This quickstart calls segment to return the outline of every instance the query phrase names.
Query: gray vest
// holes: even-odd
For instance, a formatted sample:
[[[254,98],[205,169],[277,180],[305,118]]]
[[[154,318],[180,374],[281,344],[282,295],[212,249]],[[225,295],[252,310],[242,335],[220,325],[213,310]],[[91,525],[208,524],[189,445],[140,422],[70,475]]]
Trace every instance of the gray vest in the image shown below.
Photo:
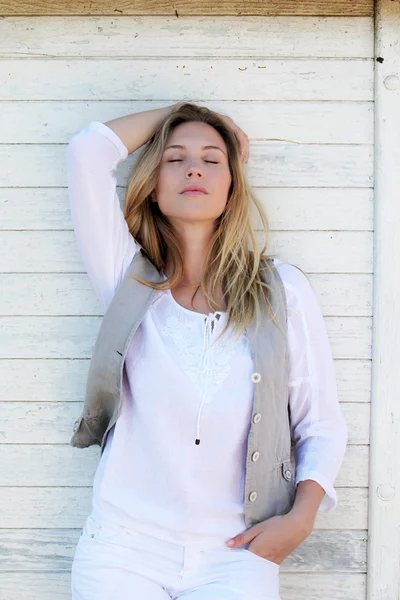
[[[288,400],[288,358],[286,314],[286,299],[283,284],[275,267],[271,264],[272,270],[268,282],[272,289],[271,304],[280,329],[271,319],[266,308],[257,334],[253,323],[247,330],[254,367],[251,378],[255,385],[254,401],[248,438],[244,503],[246,528],[270,517],[287,513],[293,505],[295,497],[295,464],[290,432],[290,418]],[[81,448],[97,444],[103,452],[107,435],[119,417],[122,399],[121,395],[124,363],[131,341],[147,310],[157,295],[157,291],[134,280],[132,274],[153,282],[163,281],[162,276],[141,250],[135,255],[104,316],[90,361],[82,416],[76,423],[70,445]]]

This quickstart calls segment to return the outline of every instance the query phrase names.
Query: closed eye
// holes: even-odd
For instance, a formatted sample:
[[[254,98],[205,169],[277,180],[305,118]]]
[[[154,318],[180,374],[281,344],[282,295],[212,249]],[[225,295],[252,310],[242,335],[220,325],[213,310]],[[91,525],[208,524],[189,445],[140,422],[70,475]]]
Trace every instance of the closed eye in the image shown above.
[[[183,160],[181,159],[176,159],[167,161],[168,162],[180,162]],[[218,161],[207,161],[206,159],[205,163],[206,162],[214,164],[219,164]]]

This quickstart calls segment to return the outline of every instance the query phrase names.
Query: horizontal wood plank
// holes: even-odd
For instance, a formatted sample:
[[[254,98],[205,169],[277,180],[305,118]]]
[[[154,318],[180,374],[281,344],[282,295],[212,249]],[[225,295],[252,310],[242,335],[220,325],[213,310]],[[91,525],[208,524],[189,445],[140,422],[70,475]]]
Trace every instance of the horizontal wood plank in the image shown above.
[[[80,528],[84,526],[85,519],[91,510],[93,491],[91,487],[31,487],[27,488],[15,487],[0,488],[0,529],[41,528],[45,529],[62,528]],[[334,530],[367,529],[367,520],[368,492],[367,488],[337,488],[338,504],[335,510],[326,514],[318,514],[315,523],[315,529]]]
[[[104,60],[94,58],[90,60],[19,58],[21,59],[2,59],[0,66],[4,76],[0,92],[0,100],[92,100],[147,100],[154,97],[167,101],[175,101],[184,99],[227,100],[332,100],[372,101],[373,97],[373,75],[374,65],[372,59],[301,59],[213,59],[168,58],[162,59],[120,59],[108,58]],[[29,78],[25,71],[29,65]],[[5,75],[12,72],[12,78]]]
[[[80,533],[80,529],[48,529],[6,530],[2,529],[0,533],[0,571],[54,570],[61,571],[70,571],[73,557]],[[320,571],[365,572],[366,556],[366,534],[365,530],[339,531],[322,531],[314,530],[304,543],[294,550],[281,565],[282,571],[296,572],[309,571],[316,572]]]
[[[265,209],[271,230],[290,231],[302,230],[373,231],[373,189],[345,188],[320,188],[316,187],[302,188],[290,188],[254,187],[253,190]],[[253,207],[251,213],[252,222],[255,228],[260,228],[261,224],[258,214]],[[121,194],[121,198],[125,198],[126,192]],[[3,193],[0,188],[0,199]]]
[[[0,401],[5,402],[9,401],[36,402],[80,402],[84,399],[86,378],[89,366],[89,359],[30,359],[0,359]],[[339,395],[341,402],[370,402],[371,360],[334,360]]]
[[[24,487],[51,486],[55,487],[64,486],[91,486],[100,455],[100,446],[95,446],[85,449],[74,448],[68,445],[44,444],[40,445],[30,444],[15,445],[7,444],[0,444],[0,463],[2,467],[0,474],[0,486]],[[369,447],[365,445],[349,445],[334,487],[368,487],[368,467]]]
[[[307,273],[348,273],[372,274],[372,232],[299,231],[299,232],[276,231],[271,233],[268,253],[284,261],[298,266]],[[0,273],[54,273],[70,272],[81,273],[85,271],[73,231],[2,231],[0,235],[0,247],[4,248],[0,256]],[[264,236],[260,233],[255,234],[260,245],[264,242]]]
[[[370,402],[371,360],[335,360],[334,363],[338,388],[339,397],[342,402],[346,401],[359,402]]]
[[[66,315],[73,316],[84,315],[89,316],[102,315],[103,311],[92,289],[91,283],[86,274],[63,273],[41,274],[14,273],[12,274],[0,274],[0,289],[7,290],[7,294],[0,295],[0,316],[57,316]],[[324,316],[372,316],[372,275],[366,274],[310,274],[308,279],[315,293]],[[23,292],[29,287],[31,291],[30,296]]]
[[[282,600],[322,600],[365,600],[366,588],[366,574],[354,573],[312,573],[302,572],[298,574],[282,570],[280,576],[280,595]],[[0,572],[0,587],[8,600],[32,600],[32,598],[40,598],[40,600],[71,600],[70,577],[69,572],[58,572],[32,571],[26,572],[23,577],[19,572]]]
[[[372,102],[353,102],[339,101],[335,102],[293,101],[210,101],[206,102],[197,100],[197,104],[231,117],[252,140],[276,140],[296,143],[366,144],[373,144],[373,118],[374,114]],[[154,100],[144,101],[130,99],[125,101],[90,100],[86,102],[46,101],[31,102],[14,100],[2,102],[3,109],[0,113],[0,144],[55,144],[68,143],[75,133],[86,127],[93,119],[104,123],[120,116],[170,106],[171,102]]]
[[[42,57],[48,55],[52,57],[170,57],[175,56],[202,57],[206,56],[221,57],[247,56],[268,57],[373,57],[373,20],[367,17],[336,18],[310,17],[255,17],[242,15],[240,19],[227,16],[223,19],[216,19],[210,16],[199,16],[180,19],[155,16],[144,19],[115,16],[111,17],[85,18],[71,18],[44,17],[38,19],[10,17],[0,20],[0,57]]]
[[[0,0],[0,14],[4,15],[21,16],[59,15],[66,16],[77,15],[81,16],[96,15],[124,16],[133,15],[149,16],[158,15],[172,16],[176,19],[191,15],[201,16],[205,15],[222,16],[233,15],[237,16],[252,15],[262,16],[267,15],[323,15],[332,16],[340,15],[358,16],[373,16],[373,5],[372,0],[355,0],[350,3],[345,0],[330,0],[326,3],[321,0],[287,0],[283,2],[279,0],[265,0],[261,3],[255,0],[244,1],[222,0],[218,3],[214,3],[207,0],[200,3],[194,0],[180,0],[175,2],[154,0],[120,0],[117,8],[105,0],[92,0],[91,2],[75,0],[66,3],[61,0],[24,0],[16,4],[10,0]]]
[[[373,231],[373,189],[344,188],[265,188],[252,186],[253,190],[263,206],[267,216],[271,230],[289,231],[318,230]],[[72,229],[67,188],[0,188],[0,199],[1,215],[0,230],[20,230]],[[251,216],[253,227],[260,229],[261,223],[258,214],[252,207]],[[118,186],[117,191],[123,208],[126,194],[126,187]]]
[[[255,141],[250,144],[251,157],[246,168],[250,186],[281,187],[354,187],[371,188],[373,180],[373,155],[371,145],[300,145],[291,143]],[[0,187],[56,187],[65,186],[67,182],[66,169],[67,165],[65,145],[33,145],[17,144],[0,146],[0,160],[2,167],[0,174]],[[141,150],[139,149],[122,162],[117,174],[117,184],[127,185],[130,171],[133,167]]]
[[[272,231],[268,253],[282,260],[300,267],[304,271],[310,273],[372,273],[372,234],[367,232],[314,232],[308,231],[300,232]],[[257,235],[258,243],[262,244],[264,240],[264,235]]]
[[[7,359],[13,358],[71,359],[90,358],[101,323],[102,317],[76,317],[31,317],[0,317],[0,358]],[[334,358],[344,359],[371,359],[371,340],[372,320],[368,317],[325,317],[325,322]]]
[[[289,573],[282,571],[280,575],[280,594],[281,600],[365,600],[366,596],[366,576],[361,574],[336,573],[332,575],[328,573],[321,574],[305,573],[298,574],[294,573]],[[46,597],[41,600],[47,600]]]

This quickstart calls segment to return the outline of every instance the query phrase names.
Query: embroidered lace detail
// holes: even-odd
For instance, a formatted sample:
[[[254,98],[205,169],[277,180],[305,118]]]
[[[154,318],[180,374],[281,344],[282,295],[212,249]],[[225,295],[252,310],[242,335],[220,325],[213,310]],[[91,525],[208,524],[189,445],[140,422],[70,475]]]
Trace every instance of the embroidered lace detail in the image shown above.
[[[175,300],[166,294],[164,327],[162,329],[162,333],[173,340],[180,362],[180,366],[199,392],[202,402],[209,403],[219,389],[231,370],[231,359],[238,347],[240,340],[234,339],[229,330],[217,340],[216,339],[225,325],[226,319],[226,314],[218,311],[205,315],[178,306]]]

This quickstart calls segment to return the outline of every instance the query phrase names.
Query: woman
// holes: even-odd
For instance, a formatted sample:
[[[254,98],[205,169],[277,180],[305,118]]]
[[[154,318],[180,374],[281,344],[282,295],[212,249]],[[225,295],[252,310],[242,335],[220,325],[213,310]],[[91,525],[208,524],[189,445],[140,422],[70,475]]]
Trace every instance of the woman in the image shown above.
[[[332,357],[321,312],[308,280],[299,269],[276,259],[265,261],[250,222],[250,209],[255,206],[267,237],[267,222],[261,206],[245,179],[243,164],[249,160],[248,138],[230,118],[185,101],[169,107],[134,114],[104,123],[94,121],[71,140],[68,149],[68,183],[72,220],[84,265],[105,312],[140,250],[163,276],[159,283],[142,282],[158,291],[133,337],[124,363],[123,400],[119,417],[106,436],[94,481],[92,508],[80,538],[72,566],[72,600],[118,600],[183,598],[193,600],[279,600],[279,571],[281,562],[311,534],[317,512],[331,511],[338,503],[333,484],[344,456],[348,432],[338,402]],[[251,416],[256,379],[248,336],[249,329],[261,316],[264,301],[272,322],[275,318],[273,307],[272,273],[284,288],[288,357],[285,399],[296,456],[296,496],[290,507],[278,506],[272,516],[246,528],[245,512],[258,494],[251,492],[250,500],[244,498],[250,420],[256,423],[261,414]],[[124,218],[116,192],[115,169],[128,155],[145,144],[129,178]],[[270,271],[272,279],[264,279],[263,268]],[[270,372],[270,381],[279,380]],[[291,479],[290,468],[284,477]],[[276,362],[276,369],[286,369]]]

